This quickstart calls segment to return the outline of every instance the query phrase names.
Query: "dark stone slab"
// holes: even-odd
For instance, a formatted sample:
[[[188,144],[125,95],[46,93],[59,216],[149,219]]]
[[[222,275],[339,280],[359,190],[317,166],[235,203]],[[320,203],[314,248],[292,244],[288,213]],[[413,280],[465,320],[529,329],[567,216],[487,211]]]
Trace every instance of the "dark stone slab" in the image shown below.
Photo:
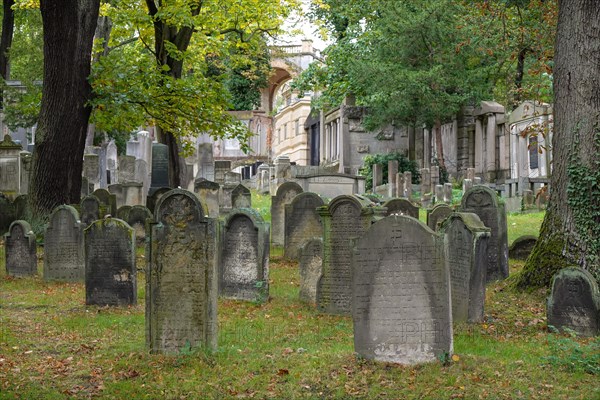
[[[93,222],[101,218],[100,207],[100,201],[95,195],[90,195],[85,197],[81,200],[80,207],[80,218],[85,227],[90,226]]]
[[[537,237],[530,235],[524,235],[514,240],[510,247],[508,252],[509,258],[519,260],[526,260],[532,251],[535,246],[537,242]]]
[[[82,282],[85,280],[85,266],[83,232],[84,226],[79,220],[79,215],[73,206],[63,205],[56,208],[51,214],[49,224],[46,230],[44,238],[44,281],[51,281]]]
[[[284,246],[285,220],[285,205],[290,203],[295,196],[303,192],[302,186],[294,182],[285,182],[277,188],[276,195],[271,197],[271,242],[273,245]]]
[[[0,192],[0,234],[6,233],[12,222],[16,220],[16,212],[15,207],[12,201],[6,196]]]
[[[5,253],[6,271],[7,275],[18,277],[32,276],[37,274],[36,235],[32,232],[30,224],[23,220],[17,220],[12,222],[8,230],[4,237],[5,245]]]
[[[127,216],[126,222],[134,229],[136,240],[138,244],[144,241],[146,236],[146,224],[147,220],[152,218],[152,214],[147,207],[139,205],[134,205],[130,210]]]
[[[165,194],[171,190],[173,190],[167,187],[163,187],[155,190],[147,197],[146,204],[147,207],[150,211],[152,213],[154,212],[156,204],[158,204],[159,199]]]
[[[116,217],[125,221],[126,221],[128,220],[128,216],[132,206],[128,205],[124,205],[120,207],[119,207],[117,211]]]
[[[426,212],[427,224],[430,229],[437,231],[439,226],[453,211],[451,207],[446,204],[437,204],[431,209],[427,209]]]
[[[152,155],[151,178],[151,188],[156,188],[169,187],[169,160],[168,145],[157,143],[152,143]]]
[[[92,194],[100,201],[101,207],[104,211],[102,215],[106,214],[110,214],[112,216],[116,216],[117,210],[117,203],[115,194],[111,194],[108,190],[104,189],[96,189]]]
[[[325,205],[325,201],[318,194],[310,192],[303,192],[294,197],[290,203],[285,205],[285,215],[284,256],[289,259],[297,259],[299,255],[299,251],[306,241],[316,237],[322,237],[323,233],[323,229],[320,217],[317,208]]]

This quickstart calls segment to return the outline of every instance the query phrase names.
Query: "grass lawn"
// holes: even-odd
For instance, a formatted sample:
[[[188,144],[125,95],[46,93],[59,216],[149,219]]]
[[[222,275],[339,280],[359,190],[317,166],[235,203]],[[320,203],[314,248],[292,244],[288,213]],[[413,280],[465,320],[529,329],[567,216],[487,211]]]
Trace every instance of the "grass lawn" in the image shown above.
[[[545,291],[523,293],[511,291],[509,281],[488,285],[485,323],[455,327],[454,361],[446,364],[439,362],[412,367],[366,361],[357,358],[353,352],[352,322],[350,318],[317,314],[313,308],[298,301],[299,278],[296,264],[284,261],[276,255],[271,258],[271,300],[263,305],[225,300],[219,301],[219,350],[213,354],[197,351],[174,356],[150,355],[144,345],[144,275],[138,274],[139,305],[128,308],[85,307],[84,284],[45,283],[39,278],[13,279],[5,275],[2,248],[0,262],[0,398],[115,398],[181,399],[210,398],[425,398],[435,399],[458,398],[521,399],[578,398],[585,399],[600,398],[600,340],[573,339],[548,332],[545,321]],[[510,273],[518,272],[523,265],[513,261]],[[139,253],[139,267],[143,265],[143,256]]]

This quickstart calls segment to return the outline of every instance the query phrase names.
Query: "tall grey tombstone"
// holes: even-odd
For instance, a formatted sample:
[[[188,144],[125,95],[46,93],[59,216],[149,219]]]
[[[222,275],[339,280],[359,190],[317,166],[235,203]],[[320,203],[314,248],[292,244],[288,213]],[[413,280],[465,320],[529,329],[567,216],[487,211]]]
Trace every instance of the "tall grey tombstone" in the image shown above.
[[[15,207],[12,201],[6,196],[0,192],[0,234],[3,234],[8,231],[11,223],[16,220],[16,212]]]
[[[25,151],[21,151],[20,154],[20,194],[27,194],[29,191],[29,183],[33,166],[32,159],[32,153]]]
[[[0,191],[10,199],[14,199],[19,193],[20,195],[21,171],[20,153],[22,150],[22,146],[12,140],[11,136],[7,134],[1,142],[0,140]]]
[[[259,214],[250,209],[238,210],[234,209],[230,215],[223,222],[221,231],[222,235],[222,251],[219,272],[219,293],[221,297],[258,302],[265,302],[269,296],[269,225],[265,223]]]
[[[385,215],[400,214],[407,215],[414,218],[419,219],[419,207],[413,204],[408,199],[402,198],[395,198],[387,201],[383,203],[383,207],[387,208]]]
[[[98,155],[99,157],[99,165],[100,177],[98,187],[101,188],[107,188],[108,184],[108,179],[107,172],[108,174],[107,155],[107,149],[108,143],[104,143],[100,146]]]
[[[224,184],[221,186],[219,204],[221,212],[226,212],[230,211],[233,207],[232,198],[232,192],[237,186],[241,184],[241,174],[229,171],[224,173]]]
[[[319,311],[330,314],[350,315],[352,311],[352,276],[351,263],[353,240],[362,236],[372,223],[374,216],[374,211],[371,203],[356,196],[341,195],[335,198],[326,206],[319,208],[319,212],[323,225],[323,260],[322,273],[317,286],[317,307]]]
[[[421,181],[420,185],[421,191],[421,199],[423,200],[426,194],[430,194],[432,190],[431,181],[431,174],[429,169],[428,168],[424,168],[420,170]]]
[[[318,237],[305,241],[303,246],[299,249],[299,263],[300,285],[299,297],[301,301],[316,305],[317,299],[317,287],[319,279],[322,274],[323,252],[323,243],[322,238]]]
[[[460,212],[471,212],[477,214],[486,227],[491,228],[491,236],[488,246],[488,255],[487,282],[504,279],[509,276],[507,226],[506,213],[504,204],[499,202],[497,194],[492,190],[485,186],[477,185],[464,194],[461,203]]]
[[[113,184],[118,183],[118,149],[113,139],[106,145],[106,152],[107,168],[110,178],[107,184]]]
[[[317,208],[325,205],[325,201],[318,194],[311,192],[304,192],[295,196],[290,203],[285,205],[285,209],[284,256],[289,259],[297,259],[299,255],[299,251],[306,241],[315,237],[321,237],[323,232],[321,220]]]
[[[137,301],[137,277],[134,235],[133,229],[124,221],[116,218],[106,218],[94,222],[84,230],[86,305],[111,306],[118,306],[135,305]]]
[[[152,143],[152,156],[151,179],[151,186],[149,194],[150,195],[156,190],[165,187],[169,187],[169,171],[170,167],[169,160],[168,145],[157,143]]]
[[[405,195],[402,197],[405,197],[411,200],[413,195],[412,176],[412,172],[408,171],[404,171],[404,183],[405,187],[404,190]]]
[[[159,188],[153,191],[153,193],[147,197],[146,201],[146,205],[152,214],[153,213],[158,202],[162,196],[172,190],[173,189],[171,189],[167,187],[162,187],[164,188]]]
[[[472,180],[470,181],[473,182],[475,178],[475,168],[467,168],[466,177],[466,179]]]
[[[80,219],[83,225],[86,227],[90,226],[93,222],[101,218],[100,204],[101,204],[98,198],[94,195],[90,195],[83,198],[80,203]]]
[[[135,164],[136,158],[133,156],[126,155],[124,156],[118,156],[118,183],[123,184],[135,181]]]
[[[475,177],[473,180],[473,185],[481,185],[482,183],[482,178],[480,177]]]
[[[85,280],[85,267],[83,233],[84,226],[79,220],[79,215],[74,207],[67,205],[63,205],[54,209],[50,216],[50,220],[44,236],[44,281],[53,281],[82,282]]]
[[[117,210],[117,206],[116,195],[111,193],[105,189],[96,189],[92,194],[100,201],[101,209],[103,209],[105,214],[109,214],[115,217]]]
[[[473,187],[473,181],[470,179],[464,179],[463,182],[463,193],[465,193],[470,189]]]
[[[258,185],[257,189],[259,193],[264,194],[269,192],[269,181],[270,183],[269,173],[270,169],[268,165],[263,164],[258,167]]]
[[[231,199],[233,209],[247,208],[251,208],[251,193],[249,189],[241,184],[236,185],[231,192]]]
[[[509,248],[509,259],[521,260],[526,261],[536,244],[538,239],[536,236],[530,235],[523,235],[514,240],[511,244]]]
[[[126,154],[142,160],[146,162],[146,163],[150,163],[151,159],[151,150],[152,142],[149,135],[149,132],[145,131],[140,131],[135,134],[135,138],[127,142],[126,149]]]
[[[430,229],[434,231],[438,231],[439,225],[442,222],[453,212],[452,208],[446,204],[436,204],[433,208],[426,210],[426,217],[427,225]]]
[[[211,218],[218,218],[219,214],[219,201],[220,185],[217,183],[200,178],[195,181],[195,194],[199,199],[202,205],[206,208],[203,214]]]
[[[444,187],[445,186],[437,184],[439,185],[435,185],[435,203],[443,202],[444,198]]]
[[[145,204],[147,195],[150,185],[150,177],[148,171],[148,165],[146,161],[141,159],[135,159],[135,167],[134,180],[137,182],[142,183],[143,187],[143,204]]]
[[[484,313],[487,258],[487,247],[490,236],[490,229],[485,227],[477,215],[472,213],[452,213],[443,223],[440,230],[444,237],[446,256],[450,272],[452,300],[452,313],[454,322],[467,322],[474,323],[483,321]]]
[[[139,205],[135,205],[129,210],[126,221],[129,225],[134,231],[135,238],[137,243],[143,242],[146,236],[146,232],[145,228],[147,220],[152,218],[152,213],[145,206]]]
[[[398,363],[408,365],[434,361],[453,352],[452,317],[450,303],[450,281],[448,268],[444,258],[443,237],[432,231],[420,221],[404,216],[392,215],[376,222],[357,240],[352,259],[352,282],[354,337],[355,351],[362,357],[378,361]]]
[[[32,276],[37,274],[36,236],[32,231],[28,222],[23,220],[17,220],[12,222],[7,232],[4,236],[5,246],[5,263],[7,275],[18,277]]]
[[[396,191],[395,196],[391,196],[394,197],[399,198],[403,197],[407,197],[405,190],[405,177],[403,173],[398,173],[396,176]]]
[[[440,171],[439,166],[431,166],[430,170],[431,174],[431,186],[435,188],[436,185],[440,184],[440,177],[439,175]]]
[[[397,183],[396,179],[398,174],[398,160],[388,160],[388,197],[392,198],[396,197]]]
[[[218,228],[216,219],[205,218],[202,205],[192,193],[179,189],[174,189],[162,196],[158,202],[154,215],[154,221],[150,224],[150,238],[147,251],[149,256],[146,274],[146,343],[152,353],[177,353],[187,349],[200,347],[215,349],[217,345],[218,241]]]
[[[213,153],[213,147],[212,143],[200,143],[198,146],[198,164],[199,170],[197,178],[203,178],[209,181],[215,181],[215,169]]]
[[[225,174],[231,171],[231,161],[227,160],[219,160],[214,162],[214,181],[220,184],[221,185],[225,184]]]
[[[372,169],[372,189],[374,193],[376,189],[376,188],[382,185],[383,181],[383,168],[382,164],[373,164]]]
[[[271,244],[279,246],[283,246],[285,243],[284,234],[285,236],[285,205],[291,203],[294,197],[303,192],[302,186],[294,182],[283,182],[277,189],[275,196],[271,196]]]
[[[15,220],[29,220],[31,216],[29,202],[29,195],[23,194],[16,197],[13,202],[15,214]]]
[[[98,189],[100,186],[100,163],[99,155],[95,154],[84,154],[83,167],[83,177],[87,178],[89,184],[93,184],[95,189]]]
[[[547,324],[561,331],[571,330],[582,336],[595,336],[600,334],[600,294],[597,281],[588,271],[577,267],[569,267],[560,270],[553,278],[551,293],[547,301]]]
[[[450,183],[445,183],[443,187],[444,187],[444,191],[443,200],[444,202],[450,204],[452,203],[453,195],[453,191],[452,184]]]

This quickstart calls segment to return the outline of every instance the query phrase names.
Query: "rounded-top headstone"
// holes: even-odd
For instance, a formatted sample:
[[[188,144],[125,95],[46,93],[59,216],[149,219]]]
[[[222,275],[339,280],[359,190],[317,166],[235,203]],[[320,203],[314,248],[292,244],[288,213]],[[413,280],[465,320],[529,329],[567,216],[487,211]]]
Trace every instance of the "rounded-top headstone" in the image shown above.
[[[418,219],[419,217],[419,207],[413,204],[408,199],[404,198],[395,198],[387,201],[381,205],[387,209],[386,215],[399,214],[406,215]]]
[[[67,205],[62,205],[55,208],[50,216],[49,224],[46,230],[44,245],[44,280],[49,281],[53,280],[73,282],[84,281],[85,277],[85,266],[83,236],[83,225],[79,220],[79,215],[74,207]]]
[[[5,241],[5,253],[6,269],[7,275],[21,277],[35,275],[37,274],[36,235],[32,232],[30,224],[26,221],[22,220],[13,221],[4,237]]]

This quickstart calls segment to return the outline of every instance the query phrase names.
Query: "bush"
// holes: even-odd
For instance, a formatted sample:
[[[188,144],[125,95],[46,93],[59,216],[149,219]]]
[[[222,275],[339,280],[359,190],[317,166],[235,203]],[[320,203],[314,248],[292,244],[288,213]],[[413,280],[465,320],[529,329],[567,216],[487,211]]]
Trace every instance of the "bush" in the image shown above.
[[[398,171],[401,172],[410,171],[412,174],[412,183],[417,185],[420,181],[420,175],[418,167],[415,161],[411,161],[401,153],[395,152],[396,153],[380,154],[368,155],[364,158],[363,165],[359,172],[362,175],[366,177],[366,190],[372,190],[373,184],[373,175],[372,170],[374,164],[383,164],[383,184],[388,183],[388,161],[394,160],[398,160]]]

